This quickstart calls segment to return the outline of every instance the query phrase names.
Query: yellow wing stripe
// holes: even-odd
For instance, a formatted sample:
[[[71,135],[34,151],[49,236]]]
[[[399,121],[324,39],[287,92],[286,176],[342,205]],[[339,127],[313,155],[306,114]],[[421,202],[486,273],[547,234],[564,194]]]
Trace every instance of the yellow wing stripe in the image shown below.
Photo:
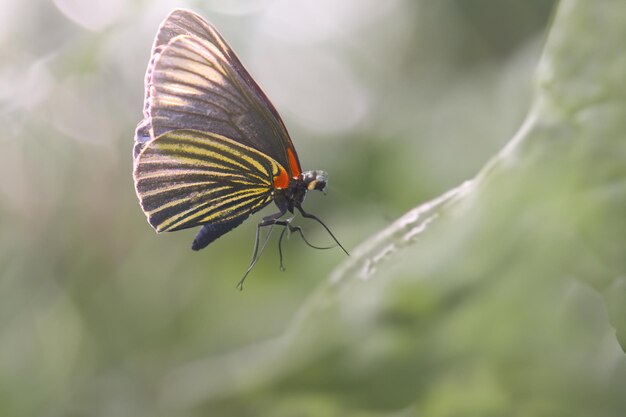
[[[155,170],[149,173],[142,173],[137,175],[135,179],[144,181],[149,180],[157,181],[160,180],[172,180],[177,177],[182,181],[191,175],[213,179],[215,181],[216,177],[222,177],[223,179],[227,179],[234,183],[254,185],[264,184],[268,186],[265,177],[255,174],[250,173],[249,175],[240,175],[236,172],[224,172],[216,171],[208,172],[204,170],[190,169],[184,169],[168,169]],[[209,182],[207,181],[199,181],[202,182]]]
[[[237,211],[232,211],[228,213],[224,213],[224,216],[220,218],[220,222],[232,220],[237,217],[243,216],[247,216],[251,213],[253,213],[262,208],[272,200],[269,196],[267,200],[260,200],[246,207],[241,208]],[[214,217],[212,216],[208,216],[198,221],[202,224],[206,223],[210,223]]]
[[[160,194],[164,194],[172,192],[181,191],[187,188],[196,188],[194,187],[203,188],[209,188],[214,186],[219,183],[217,183],[213,180],[209,181],[193,182],[186,184],[176,184],[153,189],[149,191],[143,193],[144,198],[156,196]],[[225,186],[214,189],[215,192],[228,188]]]
[[[285,169],[273,159],[254,149],[219,135],[195,130],[176,130],[164,134],[146,143],[135,160],[134,175],[136,191],[142,208],[150,223],[158,232],[177,230],[213,222],[221,222],[248,215],[260,209],[272,200],[274,178]]]
[[[158,144],[159,148],[166,153],[176,154],[176,165],[181,169],[188,165],[195,167],[201,166],[204,170],[211,169],[211,175],[240,175],[241,170],[250,170],[245,164],[237,162],[242,160],[253,166],[256,170],[260,171],[260,175],[253,172],[248,173],[269,186],[274,182],[266,180],[268,176],[274,177],[267,167],[259,163],[254,159],[242,153],[233,154],[229,157],[224,155],[231,150],[227,147],[216,148],[214,151],[199,147],[194,148],[192,143],[185,143],[183,144]],[[145,158],[145,163],[164,164],[168,162],[159,155],[150,155]],[[212,159],[219,162],[206,162],[198,165],[198,160],[209,161]],[[151,175],[158,176],[159,171],[155,170]],[[164,170],[168,176],[172,169]]]
[[[194,200],[208,202],[202,205],[209,205],[213,208],[217,208],[223,204],[217,204],[218,202],[222,202],[229,197],[238,197],[242,195],[247,196],[250,192],[247,190],[232,191],[232,187],[226,186],[217,189],[211,189],[204,192],[194,193],[192,197],[187,196],[173,200],[168,201],[167,203],[159,206],[148,212],[149,215],[153,215],[161,211],[187,202],[191,199]],[[224,190],[228,190],[227,194],[222,193]]]
[[[191,222],[195,224],[200,224],[218,220],[223,221],[228,213],[234,213],[236,209],[245,207],[245,212],[249,212],[249,207],[251,203],[257,203],[259,200],[259,195],[266,197],[269,203],[269,198],[263,190],[253,192],[249,191],[245,193],[234,198],[230,198],[222,201],[218,204],[212,203],[203,209],[195,211],[196,208],[186,210],[183,214],[177,218],[170,218],[158,225],[158,229],[163,230],[178,230],[185,224]],[[206,215],[201,222],[193,222],[204,215]],[[239,201],[239,203],[234,205],[227,204]],[[192,214],[189,212],[196,211]],[[206,214],[211,213],[210,215]]]
[[[163,145],[173,151],[179,151],[205,157],[214,158],[220,161],[235,165],[245,170],[246,166],[236,161],[243,160],[252,165],[259,171],[270,174],[266,167],[256,159],[260,156],[265,160],[269,159],[265,155],[248,147],[241,145],[236,142],[228,140],[230,143],[226,142],[223,145],[218,142],[212,143],[212,149],[205,148],[207,142],[197,139],[199,138],[185,138],[185,144],[171,145]],[[197,147],[192,150],[186,147],[190,145]],[[249,151],[254,151],[257,155],[251,155]],[[220,135],[210,135],[216,137]],[[225,141],[227,138],[221,137]],[[234,143],[238,147],[233,147]]]
[[[220,195],[219,193],[226,191],[230,191],[231,187],[227,186],[224,186],[215,188],[203,193],[194,192],[183,196],[182,197],[173,199],[169,198],[167,203],[158,206],[152,210],[145,213],[151,216],[159,212],[188,202],[191,200],[207,199],[214,195]],[[158,195],[166,193],[165,191],[157,193],[157,190],[153,190],[151,195],[145,194],[144,197],[149,197],[160,196]],[[182,191],[184,188],[180,188],[175,191]]]
[[[169,153],[176,154],[179,161],[191,163],[197,166],[199,158],[213,159],[222,163],[221,166],[225,163],[235,166],[241,170],[249,169],[239,161],[243,160],[253,165],[258,170],[268,175],[269,173],[266,167],[259,163],[252,157],[249,156],[249,153],[237,152],[237,150],[232,148],[232,144],[225,146],[221,146],[218,144],[214,144],[213,149],[203,147],[204,143],[200,141],[195,142],[186,137],[184,143],[163,143],[157,144],[164,152]],[[207,166],[203,163],[202,166]]]

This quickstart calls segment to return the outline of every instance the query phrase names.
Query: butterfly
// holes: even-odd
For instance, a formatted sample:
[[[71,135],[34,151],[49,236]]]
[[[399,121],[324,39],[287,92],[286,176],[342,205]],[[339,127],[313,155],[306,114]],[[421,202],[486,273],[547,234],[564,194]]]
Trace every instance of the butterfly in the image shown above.
[[[295,148],[284,124],[275,108],[216,29],[196,13],[176,8],[161,24],[156,35],[145,77],[144,117],[137,127],[135,133],[133,178],[140,205],[150,225],[158,232],[167,232],[201,226],[192,244],[192,250],[200,250],[242,223],[247,218],[273,201],[278,209],[276,213],[266,216],[258,223],[252,261],[238,286],[241,290],[243,282],[256,263],[269,238],[269,233],[259,252],[260,230],[265,227],[283,226],[278,247],[283,270],[281,242],[286,231],[297,232],[310,247],[325,249],[309,244],[300,227],[291,225],[293,217],[283,218],[288,213],[294,214],[296,210],[304,217],[312,219],[321,224],[340,248],[348,254],[327,226],[317,217],[301,208],[308,190],[326,191],[327,173],[321,170],[303,171]]]

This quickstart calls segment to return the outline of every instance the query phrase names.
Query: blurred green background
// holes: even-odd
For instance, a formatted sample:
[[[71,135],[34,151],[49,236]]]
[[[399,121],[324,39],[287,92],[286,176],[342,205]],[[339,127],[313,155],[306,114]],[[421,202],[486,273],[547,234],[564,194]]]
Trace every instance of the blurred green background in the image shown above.
[[[621,2],[601,1],[593,11],[573,0],[560,4],[561,27],[553,23],[555,1],[439,0],[318,0],[154,1],[2,0],[0,19],[0,227],[0,416],[376,416],[389,415],[460,416],[625,416],[626,360],[612,326],[624,325],[625,278],[623,140],[625,67],[619,43],[626,18]],[[382,248],[357,250],[348,261],[339,250],[315,251],[295,236],[285,246],[285,272],[280,272],[274,240],[240,292],[234,288],[249,263],[258,215],[197,254],[189,249],[196,230],[155,236],[136,202],[131,175],[134,125],[142,118],[143,79],[153,37],[161,20],[175,7],[190,8],[215,24],[274,103],[291,133],[304,169],[325,169],[331,177],[327,195],[310,194],[304,208],[322,218],[350,251],[410,209],[471,178],[509,142],[533,107],[539,121],[521,134],[531,145],[507,148],[486,171],[487,180],[458,208],[445,212],[423,239],[403,246],[371,277],[336,275],[340,286],[326,278],[343,262],[365,262]],[[312,222],[299,221],[313,242],[330,244],[327,234]],[[546,38],[560,30],[553,53],[543,52]],[[589,35],[607,32],[602,45]]]

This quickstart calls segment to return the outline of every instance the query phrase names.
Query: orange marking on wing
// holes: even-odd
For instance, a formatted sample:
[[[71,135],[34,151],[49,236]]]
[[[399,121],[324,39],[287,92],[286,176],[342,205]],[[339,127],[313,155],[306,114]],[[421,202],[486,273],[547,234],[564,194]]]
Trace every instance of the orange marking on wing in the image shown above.
[[[294,152],[291,148],[288,148],[287,152],[289,165],[291,170],[292,176],[293,178],[297,178],[300,176],[301,170],[296,156]]]
[[[275,189],[284,189],[288,187],[290,180],[290,179],[286,171],[281,166],[279,174],[273,178],[273,184]]]

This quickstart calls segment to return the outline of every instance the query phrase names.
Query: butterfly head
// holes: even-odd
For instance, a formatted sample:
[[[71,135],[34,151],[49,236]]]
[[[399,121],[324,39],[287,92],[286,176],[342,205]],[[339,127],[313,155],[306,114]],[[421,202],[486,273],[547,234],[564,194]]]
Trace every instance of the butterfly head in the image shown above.
[[[325,171],[317,170],[312,171],[306,171],[301,174],[302,178],[302,181],[306,187],[307,190],[317,190],[322,191],[324,194],[327,181],[327,174]]]

